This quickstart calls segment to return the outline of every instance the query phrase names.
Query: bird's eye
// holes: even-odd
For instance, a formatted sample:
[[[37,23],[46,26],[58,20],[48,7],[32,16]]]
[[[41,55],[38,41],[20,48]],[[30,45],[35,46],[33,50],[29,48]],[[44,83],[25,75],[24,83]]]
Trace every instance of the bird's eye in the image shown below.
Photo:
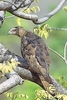
[[[12,30],[15,31],[16,31],[16,29]]]
[[[16,30],[16,28],[15,28],[11,31],[15,32]]]

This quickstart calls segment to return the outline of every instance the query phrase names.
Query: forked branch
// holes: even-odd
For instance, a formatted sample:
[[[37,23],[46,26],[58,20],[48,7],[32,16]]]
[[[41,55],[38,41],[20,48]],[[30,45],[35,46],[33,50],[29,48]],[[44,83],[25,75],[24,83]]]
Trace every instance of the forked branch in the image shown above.
[[[18,0],[17,3],[14,2],[15,0],[12,2],[12,0],[9,0],[9,3],[8,0],[5,0],[5,3],[4,1],[0,1],[0,10],[2,11],[4,11],[2,10],[7,11],[16,16],[20,18],[23,18],[24,19],[33,21],[34,24],[40,24],[45,22],[59,11],[67,0],[61,0],[61,1],[55,9],[46,15],[45,16],[45,17],[39,19],[37,15],[31,14],[27,14],[19,10],[21,8],[23,8],[30,5],[31,4],[33,4],[31,3],[35,1],[33,0],[26,0],[23,2],[22,2]],[[22,1],[23,1],[24,0],[22,0]],[[21,5],[21,6],[20,7],[20,5]]]

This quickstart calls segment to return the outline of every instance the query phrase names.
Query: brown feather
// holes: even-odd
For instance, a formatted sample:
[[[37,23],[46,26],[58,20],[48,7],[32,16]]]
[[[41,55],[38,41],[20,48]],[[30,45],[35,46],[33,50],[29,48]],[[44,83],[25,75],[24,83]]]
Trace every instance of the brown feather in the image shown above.
[[[28,63],[29,69],[30,71],[38,74],[41,81],[45,89],[46,89],[45,86],[46,85],[47,87],[49,83],[52,83],[51,78],[49,76],[49,72],[50,58],[48,51],[48,49],[43,39],[40,37],[31,32],[28,31],[21,27],[15,27],[13,31],[15,32],[13,33],[21,38],[21,53],[23,57],[26,61]],[[16,28],[16,33],[15,31]]]

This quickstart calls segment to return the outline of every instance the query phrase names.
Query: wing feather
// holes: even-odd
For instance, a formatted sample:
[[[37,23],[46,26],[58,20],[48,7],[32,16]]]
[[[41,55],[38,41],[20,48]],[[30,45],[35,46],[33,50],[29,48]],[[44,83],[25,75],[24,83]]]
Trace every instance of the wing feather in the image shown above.
[[[28,37],[24,37],[24,40],[23,38],[21,42],[24,42],[22,43],[21,44],[21,52],[23,57],[27,62],[30,67],[29,66],[29,70],[30,70],[43,75],[44,76],[46,76],[49,72],[49,64],[50,62],[48,50],[46,45],[45,44],[45,43],[40,37],[35,39],[35,37],[33,41],[29,38]],[[23,45],[24,44],[24,47]]]

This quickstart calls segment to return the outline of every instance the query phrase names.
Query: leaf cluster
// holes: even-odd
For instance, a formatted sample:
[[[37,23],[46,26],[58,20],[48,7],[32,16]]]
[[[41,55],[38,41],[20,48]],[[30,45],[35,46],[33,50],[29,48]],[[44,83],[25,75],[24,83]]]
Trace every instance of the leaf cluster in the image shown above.
[[[34,6],[30,8],[30,4],[28,7],[23,10],[23,12],[28,14],[32,13],[36,13],[37,11],[41,11],[40,10],[39,6]],[[38,3],[39,1],[40,0],[35,0],[35,3]]]
[[[66,89],[67,87],[67,81],[66,81],[64,76],[59,76],[61,77],[57,78],[57,81],[62,84]]]
[[[44,37],[43,36],[47,39],[49,36],[49,32],[52,31],[48,24],[44,24],[40,26],[34,28],[34,32],[36,32],[40,37]],[[49,28],[49,29],[48,30],[48,28]]]
[[[40,11],[40,8],[37,6],[33,6],[35,7],[25,9],[23,12],[28,14],[31,13],[37,13],[35,12]]]
[[[0,70],[4,76],[7,72],[8,73],[14,71],[12,70],[16,68],[18,64],[21,64],[13,59],[11,59],[9,63],[8,61],[3,63],[4,64],[0,63]]]
[[[47,91],[43,90],[38,90],[40,89],[36,90],[36,95],[35,100],[67,100],[67,95],[63,94],[57,93],[54,97],[50,95]]]
[[[49,100],[53,100],[53,98],[48,92],[44,90],[39,90],[39,89],[35,91],[36,93],[36,95],[35,100],[44,100],[48,99]]]
[[[19,98],[23,98],[25,100],[29,98],[29,96],[25,94],[21,94],[18,92],[12,92],[8,93],[10,92],[5,92],[5,94],[7,97],[8,99],[8,96],[11,100],[15,100]]]

